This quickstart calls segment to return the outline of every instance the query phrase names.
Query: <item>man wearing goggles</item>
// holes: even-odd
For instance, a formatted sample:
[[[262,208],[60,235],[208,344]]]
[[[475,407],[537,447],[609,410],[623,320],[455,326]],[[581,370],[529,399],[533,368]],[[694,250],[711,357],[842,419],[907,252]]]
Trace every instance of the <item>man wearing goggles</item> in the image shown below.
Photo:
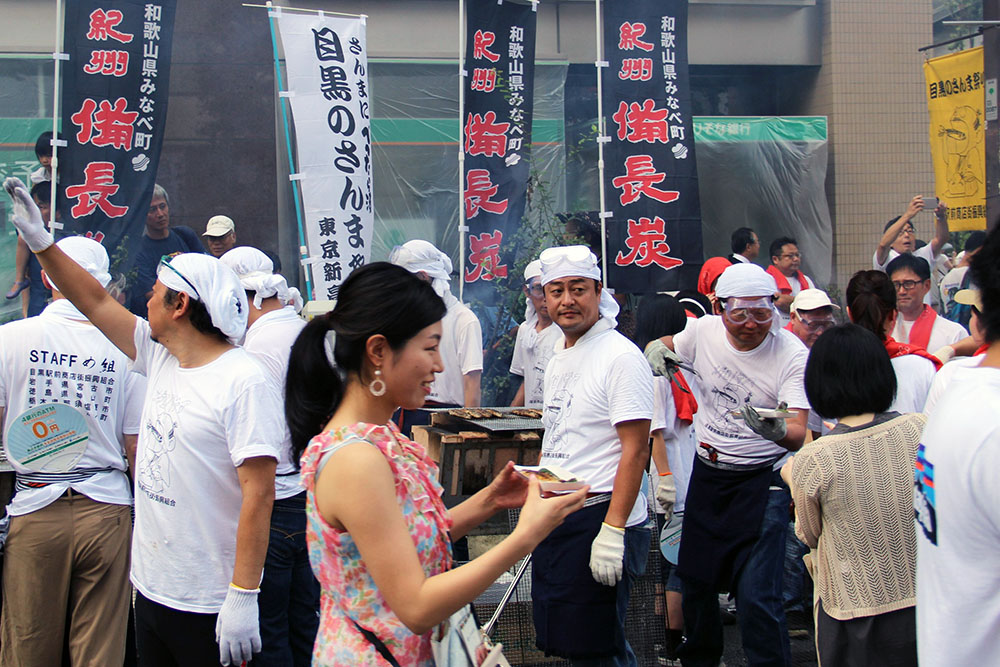
[[[716,316],[692,320],[682,332],[649,344],[645,353],[656,374],[664,374],[669,363],[691,364],[700,378],[702,399],[694,423],[699,446],[688,489],[684,531],[677,568],[684,586],[684,624],[688,637],[678,653],[685,665],[717,665],[723,650],[717,591],[730,591],[735,595],[745,652],[755,664],[790,664],[790,651],[782,602],[782,582],[790,493],[777,471],[791,452],[799,449],[804,441],[809,410],[803,380],[808,351],[795,336],[780,327],[773,300],[778,289],[774,279],[756,264],[736,264],[726,269],[716,284]],[[785,403],[798,413],[790,418],[762,418],[754,408],[773,408]]]
[[[836,325],[833,310],[841,308],[831,302],[828,296],[824,291],[817,289],[808,289],[799,293],[791,305],[791,320],[785,328],[797,336],[810,349],[819,336],[828,329]]]

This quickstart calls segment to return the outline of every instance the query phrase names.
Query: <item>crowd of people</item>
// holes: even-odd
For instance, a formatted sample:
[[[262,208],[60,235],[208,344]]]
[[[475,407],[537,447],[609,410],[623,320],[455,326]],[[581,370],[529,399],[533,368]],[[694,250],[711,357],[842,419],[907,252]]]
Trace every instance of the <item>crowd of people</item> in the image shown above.
[[[46,227],[48,195],[8,178],[16,228],[52,299],[38,314],[0,327],[0,394],[6,450],[16,473],[3,551],[0,661],[5,665],[108,665],[431,665],[446,622],[530,553],[535,644],[545,653],[582,665],[636,665],[625,622],[631,594],[659,542],[661,658],[691,667],[719,665],[724,651],[720,593],[731,595],[748,665],[791,665],[787,610],[811,609],[820,664],[884,665],[990,664],[1000,658],[995,582],[1000,524],[992,514],[1000,387],[1000,231],[972,234],[961,259],[938,261],[948,237],[945,206],[935,209],[935,239],[918,248],[913,223],[925,200],[915,196],[904,215],[887,223],[869,269],[851,277],[842,308],[803,271],[798,242],[787,235],[772,240],[768,268],[759,265],[760,237],[745,226],[732,233],[732,255],[707,259],[695,290],[643,296],[629,337],[619,331],[620,301],[602,284],[599,260],[587,245],[544,248],[523,271],[524,322],[516,329],[510,372],[518,388],[510,404],[539,409],[544,427],[539,466],[571,472],[585,487],[568,493],[541,493],[539,480],[506,464],[489,484],[453,508],[444,506],[437,465],[409,435],[432,407],[478,406],[482,400],[482,327],[474,312],[451,293],[452,261],[429,241],[412,240],[346,276],[332,311],[305,322],[301,297],[262,249],[236,245],[235,221],[223,215],[207,220],[203,246],[192,229],[170,226],[168,193],[156,186],[139,249],[137,276],[122,295],[115,293],[106,250],[83,236],[55,239]],[[29,460],[10,449],[10,435],[51,402],[72,407],[86,422],[90,438],[79,457]],[[501,509],[520,509],[514,531],[479,556],[459,565],[454,544]]]

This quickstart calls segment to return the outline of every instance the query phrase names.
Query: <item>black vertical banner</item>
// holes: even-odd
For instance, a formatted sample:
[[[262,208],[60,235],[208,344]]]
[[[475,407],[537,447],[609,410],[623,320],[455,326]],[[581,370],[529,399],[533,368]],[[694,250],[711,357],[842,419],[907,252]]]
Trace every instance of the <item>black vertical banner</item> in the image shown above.
[[[497,284],[506,284],[510,265],[514,264],[516,250],[514,239],[523,214],[530,166],[536,20],[533,4],[526,5],[488,0],[467,0],[467,35],[464,120],[462,124],[465,159],[465,217],[468,228],[464,276],[466,296],[488,305],[497,302]]]
[[[608,66],[604,72],[604,108],[610,140],[605,150],[606,209],[613,214],[607,221],[607,261],[609,286],[623,293],[643,293],[694,287],[702,260],[701,220],[690,97],[687,51],[687,0],[606,0],[604,12],[604,44]]]
[[[171,46],[176,0],[142,2],[123,0],[78,0],[67,4],[64,49],[70,59],[63,65],[62,137],[69,145],[59,153],[60,211],[64,234],[84,234],[102,242],[113,259],[127,260],[130,249],[142,236],[156,175],[166,120]]]

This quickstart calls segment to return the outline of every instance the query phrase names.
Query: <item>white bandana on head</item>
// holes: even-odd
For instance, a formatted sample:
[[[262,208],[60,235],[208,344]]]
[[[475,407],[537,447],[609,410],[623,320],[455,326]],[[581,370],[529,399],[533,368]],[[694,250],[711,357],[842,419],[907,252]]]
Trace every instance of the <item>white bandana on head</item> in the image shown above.
[[[83,268],[100,283],[105,289],[111,281],[111,276],[109,270],[109,257],[104,247],[98,242],[83,236],[70,236],[60,240],[56,245],[76,263]],[[59,289],[49,275],[49,280],[55,289]]]
[[[541,253],[540,260],[542,269],[541,280],[543,286],[555,280],[568,277],[581,277],[601,281],[601,271],[596,257],[587,246],[575,245],[548,248]],[[619,306],[608,289],[602,289],[599,310],[601,318],[610,322],[612,328],[617,326],[617,316],[620,310]]]
[[[388,258],[390,263],[400,266],[415,274],[423,271],[430,277],[432,286],[437,294],[445,301],[446,306],[450,307],[457,299],[450,293],[450,280],[453,267],[450,258],[429,242],[417,239],[409,241],[402,245],[394,248]]]
[[[526,266],[523,273],[525,285],[530,286],[533,279],[537,277],[540,279],[542,271],[540,260],[534,260]],[[526,296],[525,315],[525,322],[528,323],[530,329],[533,330],[538,321],[538,317],[531,299]]]
[[[183,292],[193,299],[202,301],[210,315],[212,323],[234,344],[242,338],[247,328],[248,308],[245,291],[234,271],[216,258],[209,255],[196,253],[186,253],[169,258],[169,265],[161,261],[157,271],[157,278],[165,286],[178,292]]]
[[[285,277],[275,273],[272,260],[259,249],[248,246],[239,246],[228,251],[218,258],[235,272],[245,290],[255,292],[253,304],[260,310],[263,299],[276,296],[283,305],[292,305],[297,313],[301,311],[303,304],[302,297],[296,288],[288,286]]]
[[[766,299],[774,310],[772,296],[778,292],[774,278],[758,265],[750,263],[739,263],[726,268],[716,283],[715,296],[723,300],[732,298],[747,299]],[[772,319],[771,332],[781,327],[781,320],[776,311]]]

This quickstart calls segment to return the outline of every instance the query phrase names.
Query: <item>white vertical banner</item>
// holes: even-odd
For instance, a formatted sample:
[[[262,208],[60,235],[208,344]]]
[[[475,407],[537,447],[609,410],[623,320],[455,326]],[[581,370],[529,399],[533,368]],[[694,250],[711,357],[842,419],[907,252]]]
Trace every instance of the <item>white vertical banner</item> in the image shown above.
[[[282,12],[277,19],[286,62],[288,91],[280,92],[289,98],[296,138],[297,171],[289,177],[299,181],[302,197],[305,236],[315,293],[315,299],[335,299],[340,285],[350,272],[369,261],[373,224],[371,154],[365,18],[348,18]]]

